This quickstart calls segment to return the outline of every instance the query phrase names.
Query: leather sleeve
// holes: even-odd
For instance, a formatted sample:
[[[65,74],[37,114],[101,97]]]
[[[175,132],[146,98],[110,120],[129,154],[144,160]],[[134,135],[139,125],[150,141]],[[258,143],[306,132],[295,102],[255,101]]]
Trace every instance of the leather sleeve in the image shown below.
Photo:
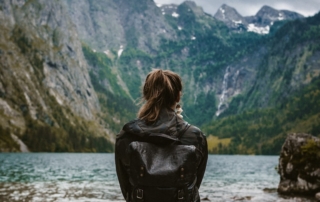
[[[202,155],[203,153],[202,159],[199,165],[198,169],[197,178],[197,182],[196,184],[199,189],[205,172],[208,158],[208,153],[207,142],[206,138],[202,133],[201,131],[202,138],[203,136],[202,143]]]
[[[131,186],[129,181],[129,177],[126,170],[126,167],[123,161],[126,156],[126,149],[127,140],[120,137],[124,135],[122,130],[118,136],[117,135],[115,150],[115,161],[116,171],[118,178],[121,190],[124,197],[127,201],[128,194],[129,196],[131,191],[130,192]]]
[[[196,184],[199,189],[204,175],[207,163],[208,155],[208,150],[206,136],[202,133],[200,129],[194,126],[190,126],[188,129],[180,139],[183,145],[194,145],[201,152],[202,156],[202,157],[199,163],[198,171],[197,176],[197,180]]]

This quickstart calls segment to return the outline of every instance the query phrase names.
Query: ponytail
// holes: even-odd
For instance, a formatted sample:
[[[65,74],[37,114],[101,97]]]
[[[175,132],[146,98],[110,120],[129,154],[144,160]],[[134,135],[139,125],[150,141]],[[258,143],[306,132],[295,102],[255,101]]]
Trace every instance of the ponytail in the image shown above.
[[[140,109],[138,113],[138,118],[145,120],[147,123],[151,123],[157,120],[161,109],[164,108],[170,108],[178,101],[180,97],[180,93],[182,90],[182,84],[180,76],[172,71],[168,70],[155,69],[147,75],[143,89],[143,94],[142,101],[146,101],[144,105]]]

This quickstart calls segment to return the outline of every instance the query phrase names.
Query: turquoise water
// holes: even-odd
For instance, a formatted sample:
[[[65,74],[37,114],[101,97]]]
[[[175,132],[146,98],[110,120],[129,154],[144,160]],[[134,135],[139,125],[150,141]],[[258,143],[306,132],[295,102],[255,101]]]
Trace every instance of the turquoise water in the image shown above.
[[[117,179],[114,162],[114,154],[74,154],[28,153],[22,154],[4,153],[0,155],[0,202],[13,201],[75,201],[90,201],[94,202],[99,201],[119,201],[124,202]],[[259,202],[284,201],[311,201],[310,199],[279,196],[275,190],[279,181],[279,176],[274,168],[278,162],[278,156],[242,156],[210,155],[209,158],[206,172],[200,190],[200,195],[203,201],[255,201]]]

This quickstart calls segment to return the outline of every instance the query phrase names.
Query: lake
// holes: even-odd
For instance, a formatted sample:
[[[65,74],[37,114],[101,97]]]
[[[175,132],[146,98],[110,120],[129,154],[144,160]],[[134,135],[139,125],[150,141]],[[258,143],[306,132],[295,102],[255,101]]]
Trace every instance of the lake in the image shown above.
[[[0,153],[0,202],[29,201],[39,202],[48,201],[71,201],[80,202],[89,201],[94,202],[105,201],[124,202],[119,186],[115,170],[114,158],[114,154],[40,153]],[[279,181],[279,176],[275,169],[278,163],[278,156],[213,155],[209,155],[207,167],[204,179],[200,188],[200,195],[202,199],[210,199],[205,201],[215,201],[219,202],[234,201],[280,202],[295,201],[313,201],[312,199],[293,197],[279,196],[276,191]]]

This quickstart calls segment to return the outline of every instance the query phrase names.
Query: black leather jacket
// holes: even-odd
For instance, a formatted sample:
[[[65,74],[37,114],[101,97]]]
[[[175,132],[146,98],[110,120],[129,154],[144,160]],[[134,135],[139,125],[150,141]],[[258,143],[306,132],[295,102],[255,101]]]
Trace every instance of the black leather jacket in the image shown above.
[[[129,177],[130,169],[129,171],[130,160],[126,154],[127,149],[129,144],[133,141],[140,140],[147,136],[151,133],[162,133],[173,136],[176,136],[178,131],[184,131],[183,135],[179,139],[183,145],[193,145],[201,152],[202,156],[200,160],[198,169],[197,174],[197,179],[196,184],[197,190],[199,189],[204,175],[207,162],[208,154],[206,137],[203,134],[200,129],[187,123],[183,119],[176,115],[174,111],[170,109],[163,109],[160,113],[159,117],[157,121],[151,125],[147,125],[143,120],[137,119],[129,122],[123,126],[123,128],[117,136],[116,140],[115,155],[116,169],[118,178],[123,196],[127,201],[131,191],[131,185],[129,181]],[[198,195],[196,201],[200,201],[199,197],[199,193],[195,193]]]

